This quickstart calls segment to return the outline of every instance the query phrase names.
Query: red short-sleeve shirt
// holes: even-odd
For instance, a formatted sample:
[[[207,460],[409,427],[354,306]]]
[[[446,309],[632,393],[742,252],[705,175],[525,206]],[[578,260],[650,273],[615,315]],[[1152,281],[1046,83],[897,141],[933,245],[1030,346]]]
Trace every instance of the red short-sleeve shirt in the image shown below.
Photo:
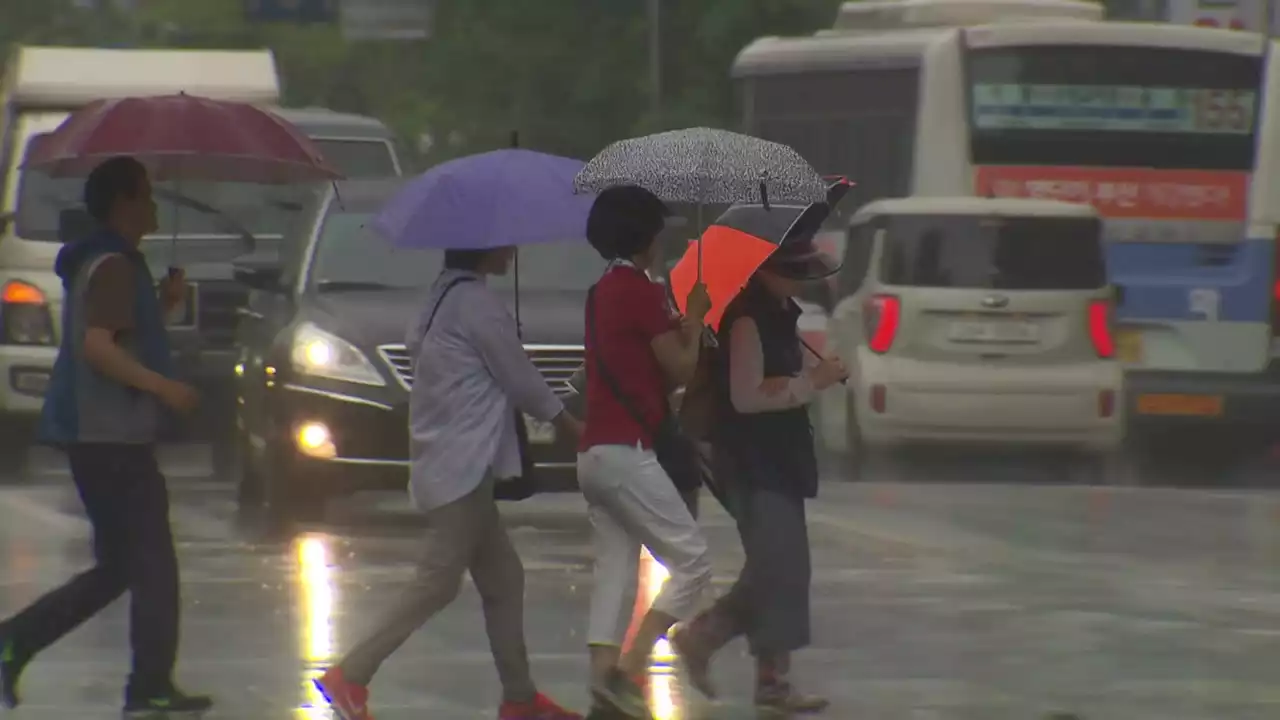
[[[667,411],[666,381],[652,349],[651,342],[655,337],[678,327],[680,316],[668,301],[665,289],[636,267],[615,264],[599,281],[594,292],[594,305],[595,339],[588,331],[585,344],[587,376],[585,429],[579,444],[579,451],[598,445],[641,445],[652,448],[653,432]],[[601,360],[632,406],[643,416],[645,423],[642,427],[617,399],[597,369]],[[587,316],[588,329],[593,318]]]

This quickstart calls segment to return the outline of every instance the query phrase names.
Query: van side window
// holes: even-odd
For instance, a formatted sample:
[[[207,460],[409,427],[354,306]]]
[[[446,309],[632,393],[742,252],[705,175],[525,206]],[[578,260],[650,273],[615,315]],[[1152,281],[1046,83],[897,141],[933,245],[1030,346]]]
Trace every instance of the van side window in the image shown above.
[[[848,232],[843,266],[838,276],[837,291],[838,299],[843,299],[856,293],[861,287],[865,279],[871,258],[877,224],[867,221],[851,227]]]

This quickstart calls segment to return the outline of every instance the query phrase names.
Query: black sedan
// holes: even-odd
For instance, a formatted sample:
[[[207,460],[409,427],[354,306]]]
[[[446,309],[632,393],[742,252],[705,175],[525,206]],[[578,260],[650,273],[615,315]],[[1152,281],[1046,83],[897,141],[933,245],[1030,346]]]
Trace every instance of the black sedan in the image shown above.
[[[441,269],[442,253],[394,249],[365,226],[403,180],[344,182],[317,196],[293,235],[285,238],[279,263],[237,265],[236,278],[252,288],[238,328],[237,401],[236,435],[243,466],[241,504],[264,504],[280,519],[318,519],[329,499],[368,490],[403,490],[407,487],[408,463],[407,407],[414,373],[404,342],[409,323],[421,312],[426,289]],[[518,261],[520,320],[526,349],[551,386],[559,393],[569,395],[568,379],[582,362],[584,292],[603,272],[603,262],[585,242],[522,248]],[[557,436],[554,426],[527,420],[540,491],[576,489],[575,450],[570,439]],[[515,302],[515,274],[489,280]]]

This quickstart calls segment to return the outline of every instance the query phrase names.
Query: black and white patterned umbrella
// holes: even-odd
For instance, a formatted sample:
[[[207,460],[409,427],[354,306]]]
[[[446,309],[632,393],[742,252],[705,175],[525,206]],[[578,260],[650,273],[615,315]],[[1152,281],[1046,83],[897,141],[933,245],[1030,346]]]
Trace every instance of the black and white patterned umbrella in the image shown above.
[[[615,142],[596,155],[575,177],[575,192],[596,193],[617,185],[639,185],[667,202],[702,204],[729,204],[742,202],[806,204],[825,200],[828,184],[801,155],[788,146],[725,130],[700,127],[659,133]]]

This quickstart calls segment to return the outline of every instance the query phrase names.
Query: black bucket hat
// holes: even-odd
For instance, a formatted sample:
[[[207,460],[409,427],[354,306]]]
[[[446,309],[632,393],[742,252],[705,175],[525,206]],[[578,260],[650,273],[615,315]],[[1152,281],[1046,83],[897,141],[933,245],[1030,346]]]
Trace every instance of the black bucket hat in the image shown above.
[[[804,208],[786,230],[779,244],[778,250],[768,258],[762,267],[772,273],[789,279],[807,281],[827,278],[837,273],[843,265],[816,244],[815,239],[834,208],[850,189],[851,183],[841,178],[828,188],[827,201],[812,204]]]

